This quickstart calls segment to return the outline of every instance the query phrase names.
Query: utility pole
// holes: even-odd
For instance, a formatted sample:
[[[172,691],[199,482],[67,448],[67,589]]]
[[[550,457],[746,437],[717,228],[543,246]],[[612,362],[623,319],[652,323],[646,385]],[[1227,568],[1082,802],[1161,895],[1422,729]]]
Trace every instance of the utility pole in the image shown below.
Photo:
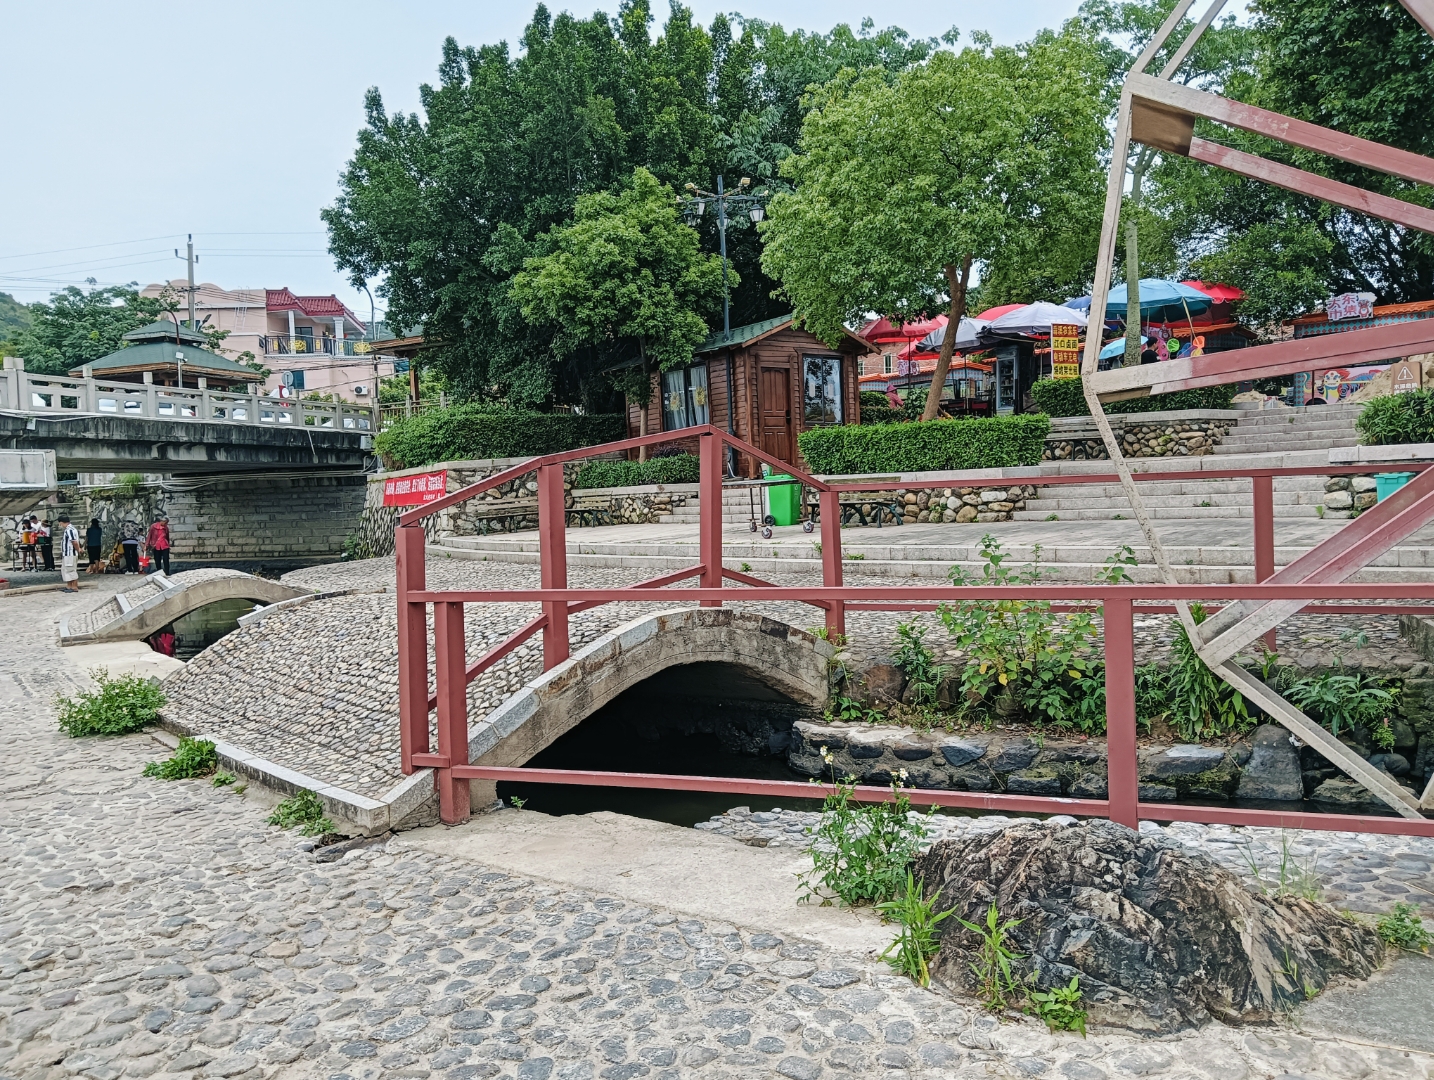
[[[187,256],[184,257],[187,264],[187,277],[188,283],[186,291],[188,295],[188,322],[191,330],[197,330],[196,317],[196,303],[195,266],[197,259],[194,250],[192,234],[188,234],[187,243]],[[174,252],[176,258],[181,258],[177,247]]]

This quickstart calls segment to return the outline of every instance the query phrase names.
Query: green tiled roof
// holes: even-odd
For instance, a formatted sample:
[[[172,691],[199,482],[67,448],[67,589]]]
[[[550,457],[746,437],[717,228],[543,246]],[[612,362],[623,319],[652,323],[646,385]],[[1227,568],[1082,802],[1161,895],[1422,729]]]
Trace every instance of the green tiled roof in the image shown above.
[[[151,324],[128,332],[122,335],[123,340],[138,344],[153,342],[163,342],[176,343],[176,337],[181,345],[203,345],[206,339],[205,335],[190,328],[186,325],[177,326],[174,322],[161,319]]]
[[[110,354],[87,365],[97,374],[118,369],[138,368],[171,369],[176,365],[176,353],[183,353],[183,366],[190,372],[219,374],[233,381],[260,381],[259,373],[253,369],[203,349],[187,344],[176,346],[172,337],[167,341],[158,341],[135,345]],[[71,372],[71,376],[79,376],[83,368],[76,368]]]
[[[697,356],[727,347],[739,346],[791,323],[794,316],[788,315],[766,320],[731,329],[730,334],[725,337],[721,331],[712,334],[694,351]]]

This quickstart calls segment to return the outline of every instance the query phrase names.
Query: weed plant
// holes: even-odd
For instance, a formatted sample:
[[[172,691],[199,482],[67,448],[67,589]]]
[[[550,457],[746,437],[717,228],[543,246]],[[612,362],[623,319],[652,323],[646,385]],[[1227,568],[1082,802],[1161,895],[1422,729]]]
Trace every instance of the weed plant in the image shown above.
[[[976,959],[969,965],[977,983],[977,994],[988,1009],[999,1010],[1011,1007],[1022,994],[1012,967],[1013,962],[1023,959],[1023,955],[1013,951],[1008,940],[1009,933],[1023,921],[1018,919],[1001,919],[996,904],[991,902],[983,924],[971,923],[957,916],[957,920],[977,939]]]
[[[166,760],[149,762],[144,766],[143,775],[168,780],[190,779],[215,773],[218,763],[216,747],[212,741],[182,737],[174,754]]]
[[[89,673],[100,689],[70,697],[58,696],[55,702],[60,730],[71,737],[129,734],[154,723],[166,699],[158,684],[134,674],[111,679],[105,668],[96,668]]]
[[[927,629],[917,623],[907,622],[899,625],[897,631],[899,644],[893,658],[895,666],[903,672],[912,691],[912,704],[919,706],[935,706],[939,684],[950,669],[945,666],[936,664],[934,652],[923,642]]]
[[[818,901],[821,906],[831,906],[835,900],[848,907],[879,904],[901,896],[908,865],[916,856],[927,830],[909,817],[911,806],[899,780],[892,783],[892,799],[876,803],[857,803],[853,798],[856,778],[848,776],[839,780],[833,775],[834,790],[827,796],[811,849],[813,867],[799,878],[800,902]],[[821,748],[823,758],[831,767],[832,757],[826,746]]]
[[[1242,694],[1221,679],[1197,653],[1183,626],[1177,624],[1172,650],[1172,663],[1165,676],[1165,696],[1169,703],[1168,721],[1183,740],[1193,742],[1246,730],[1254,723]],[[1191,604],[1191,614],[1196,624],[1202,623],[1207,616],[1201,604]]]
[[[281,801],[276,806],[266,822],[287,829],[298,825],[302,836],[321,836],[336,831],[333,822],[325,816],[322,803],[313,791],[302,788],[298,793]]]
[[[1056,615],[1047,601],[1010,600],[943,603],[938,613],[958,648],[968,656],[961,674],[961,712],[984,708],[1024,717],[1032,723],[1096,734],[1105,731],[1103,661],[1087,653],[1096,631],[1091,614]],[[955,585],[1028,585],[1041,580],[1038,547],[1035,562],[1016,570],[1005,566],[1001,543],[989,533],[982,538],[980,556],[984,564],[978,577],[957,566],[947,575]]]
[[[1073,976],[1067,986],[1056,986],[1048,991],[1039,991],[1032,987],[1028,989],[1026,997],[1027,1011],[1046,1023],[1051,1033],[1060,1030],[1078,1031],[1082,1038],[1086,1037],[1087,1012],[1080,1005],[1083,998],[1078,976]]]
[[[1262,870],[1253,856],[1248,846],[1241,849],[1241,854],[1250,870],[1255,883],[1263,893],[1283,899],[1298,898],[1320,903],[1323,895],[1317,871],[1317,856],[1312,856],[1308,861],[1302,862],[1291,853],[1288,835],[1281,831],[1281,855],[1274,881],[1267,881]]]
[[[1381,678],[1359,672],[1346,672],[1339,668],[1309,676],[1298,676],[1291,667],[1281,669],[1279,687],[1290,702],[1329,729],[1336,738],[1344,730],[1364,728],[1375,743],[1391,751],[1394,745],[1394,731],[1388,720],[1397,702],[1398,687],[1389,687]]]
[[[1411,951],[1427,952],[1434,938],[1424,927],[1416,907],[1406,902],[1398,902],[1392,912],[1380,918],[1376,925],[1378,936],[1387,944],[1400,949]]]
[[[929,961],[939,951],[938,932],[939,924],[954,914],[955,908],[940,912],[935,911],[935,893],[929,899],[923,896],[923,882],[917,882],[909,869],[906,874],[904,892],[898,897],[878,903],[876,909],[885,921],[896,922],[900,928],[898,935],[880,956],[895,970],[908,976],[924,988],[930,985]]]

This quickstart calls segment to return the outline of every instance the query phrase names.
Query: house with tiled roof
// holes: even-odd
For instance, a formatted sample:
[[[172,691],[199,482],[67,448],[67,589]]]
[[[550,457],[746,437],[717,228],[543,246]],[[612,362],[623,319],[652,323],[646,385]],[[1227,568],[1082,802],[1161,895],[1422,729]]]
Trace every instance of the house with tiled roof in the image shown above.
[[[196,287],[196,317],[201,326],[230,331],[222,346],[225,356],[238,361],[245,351],[272,371],[263,389],[305,394],[331,394],[340,399],[360,403],[376,397],[378,380],[394,374],[394,360],[373,337],[367,324],[334,295],[300,295],[287,288],[252,288],[228,289],[206,282]],[[152,284],[141,290],[144,296],[159,296],[166,288],[182,297],[188,282],[179,279],[166,284]]]

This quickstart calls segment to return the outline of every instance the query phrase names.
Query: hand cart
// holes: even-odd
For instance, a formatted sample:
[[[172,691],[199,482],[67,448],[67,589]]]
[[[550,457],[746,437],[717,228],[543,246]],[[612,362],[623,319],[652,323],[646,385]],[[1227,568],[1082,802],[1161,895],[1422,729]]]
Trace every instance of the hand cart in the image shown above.
[[[764,539],[772,539],[776,520],[768,511],[765,489],[780,485],[800,484],[800,481],[790,478],[773,479],[764,477],[760,479],[727,481],[723,486],[724,490],[731,488],[746,488],[749,496],[749,527],[751,532],[759,532]],[[804,532],[811,533],[814,529],[814,522],[810,516],[800,524]],[[806,505],[806,490],[803,485],[800,499],[801,505]]]

